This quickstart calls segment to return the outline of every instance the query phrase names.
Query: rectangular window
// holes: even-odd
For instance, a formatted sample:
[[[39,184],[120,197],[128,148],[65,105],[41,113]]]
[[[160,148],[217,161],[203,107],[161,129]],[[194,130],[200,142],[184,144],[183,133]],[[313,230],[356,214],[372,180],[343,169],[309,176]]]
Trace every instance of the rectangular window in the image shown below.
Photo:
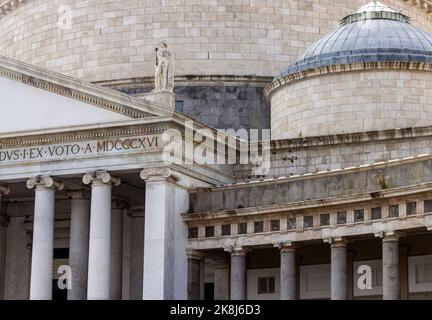
[[[287,229],[290,230],[296,229],[296,219],[295,217],[293,218],[288,218],[287,221]]]
[[[313,216],[304,216],[304,228],[312,228],[313,226]]]
[[[347,212],[338,212],[337,215],[337,224],[346,224],[347,222]]]
[[[364,221],[364,209],[356,209],[358,210],[354,210],[354,222],[360,222]]]
[[[425,200],[424,203],[424,213],[431,213],[432,211],[432,199],[428,200]]]
[[[254,231],[255,233],[259,233],[264,232],[264,225],[263,221],[256,221],[258,222],[254,222]]]
[[[226,225],[222,225],[222,236],[226,236],[231,235],[231,225],[229,224],[224,224]]]
[[[415,215],[417,210],[416,206],[416,202],[410,202],[406,203],[406,214],[409,215]]]
[[[206,226],[205,229],[205,237],[214,237],[214,226]]]
[[[381,219],[382,215],[381,214],[381,207],[376,207],[371,209],[371,219],[373,220],[377,220]]]
[[[279,231],[280,229],[280,220],[271,220],[271,231]]]
[[[184,106],[183,100],[176,100],[175,103],[175,111],[179,112],[183,112],[183,104]]]
[[[257,281],[258,283],[258,294],[267,294],[274,293],[275,291],[275,277],[258,277]]]
[[[239,223],[238,226],[238,234],[246,234],[247,232],[247,223]]]
[[[189,239],[193,239],[198,238],[198,227],[192,227],[194,228],[189,228],[188,231],[188,237]]]
[[[389,218],[394,218],[399,217],[399,205],[395,204],[397,205],[390,205],[389,208]]]
[[[330,214],[321,214],[320,217],[320,226],[328,226],[330,223]]]

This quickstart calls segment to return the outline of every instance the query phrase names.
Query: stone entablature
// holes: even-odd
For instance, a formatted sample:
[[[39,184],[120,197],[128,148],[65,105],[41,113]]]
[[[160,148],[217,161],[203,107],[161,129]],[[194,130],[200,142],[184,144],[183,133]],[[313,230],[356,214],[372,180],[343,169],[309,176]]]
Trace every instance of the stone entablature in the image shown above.
[[[258,207],[209,213],[183,214],[183,220],[187,223],[189,230],[189,241],[188,248],[196,250],[220,249],[232,246],[250,246],[275,245],[283,243],[294,243],[312,241],[325,241],[330,242],[336,238],[354,237],[358,238],[379,237],[399,231],[432,230],[432,200],[431,183],[426,183],[413,186],[391,189],[378,192],[372,194],[368,193],[336,198],[323,199],[316,201],[307,201],[282,205],[282,204],[264,207]],[[212,228],[212,234],[207,233],[208,228]],[[244,228],[240,228],[240,224],[244,224]]]
[[[328,74],[348,72],[353,72],[371,70],[397,70],[428,71],[428,72],[432,71],[432,65],[429,63],[414,62],[388,61],[378,61],[374,62],[365,62],[353,63],[339,64],[308,69],[300,72],[295,72],[280,78],[276,78],[269,84],[268,84],[264,90],[264,94],[270,99],[282,86],[306,79]]]
[[[340,169],[354,167],[386,161],[393,160],[430,153],[431,147],[432,127],[417,127],[379,131],[362,132],[290,139],[276,140],[271,140],[271,160],[270,171],[266,174],[266,178],[273,178]],[[251,165],[234,165],[234,172],[237,182],[257,180],[253,175]]]
[[[108,166],[112,170],[139,170],[144,163],[149,163],[149,168],[157,168],[161,166],[165,166],[192,176],[197,180],[209,182],[213,185],[219,185],[233,182],[232,165],[219,165],[176,163],[166,162],[163,157],[164,148],[168,142],[163,140],[162,136],[168,130],[172,129],[177,130],[178,134],[184,135],[186,122],[190,119],[180,114],[173,114],[172,117],[153,117],[95,125],[89,125],[0,135],[0,178],[4,180],[17,179],[33,174],[48,174],[52,175],[77,174],[88,168],[100,169]],[[190,131],[207,128],[199,122],[194,122]],[[190,141],[191,146],[198,143],[194,141]],[[214,128],[210,130],[216,134]]]
[[[432,173],[429,168],[432,164],[432,155],[422,155],[399,160],[394,160],[350,168],[333,170],[288,177],[283,177],[239,183],[206,189],[198,189],[191,192],[191,202],[190,213],[229,211],[234,212],[243,208],[288,204],[294,202],[323,199],[378,192],[382,190],[409,186],[432,181]]]

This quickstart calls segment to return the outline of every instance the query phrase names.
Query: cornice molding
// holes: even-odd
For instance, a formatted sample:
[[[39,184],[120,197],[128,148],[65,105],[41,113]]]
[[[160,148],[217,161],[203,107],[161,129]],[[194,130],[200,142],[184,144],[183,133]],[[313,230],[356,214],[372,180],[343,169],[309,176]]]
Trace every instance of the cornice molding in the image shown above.
[[[240,182],[232,184],[217,186],[210,188],[198,188],[188,191],[191,193],[200,193],[215,192],[236,189],[252,188],[260,186],[279,184],[290,182],[321,178],[332,176],[343,175],[387,168],[395,166],[399,166],[419,162],[432,160],[432,154],[422,154],[424,155],[413,156],[400,159],[392,159],[387,161],[383,161],[370,164],[365,164],[353,167],[343,168],[311,173],[307,173],[300,175],[284,176],[247,182]]]
[[[97,96],[85,93],[63,86],[30,76],[1,67],[0,68],[0,75],[13,80],[21,82],[24,84],[55,93],[59,95],[90,104],[114,112],[134,118],[141,118],[146,116],[150,116],[150,114],[145,112],[134,109],[125,105],[122,105]]]
[[[432,1],[430,0],[400,0],[406,3],[407,2],[413,6],[415,6],[429,14],[431,14],[432,12]]]
[[[393,140],[413,139],[432,136],[432,126],[426,126],[422,127],[416,127],[400,128],[362,132],[346,133],[298,138],[274,140],[270,141],[272,150],[278,150],[278,151],[286,149],[307,148],[343,144],[360,143],[364,143]]]
[[[9,58],[0,55],[0,76],[60,95],[114,112],[127,116],[133,119],[155,116],[171,116],[174,112],[167,106],[157,105],[143,99],[131,96],[113,89],[96,85],[71,77],[67,76],[42,68],[31,65]]]
[[[207,211],[209,212],[186,213],[182,214],[183,221],[187,223],[192,222],[213,220],[216,219],[227,219],[243,217],[258,216],[283,213],[297,213],[303,210],[330,210],[327,208],[343,206],[354,205],[361,202],[384,201],[390,198],[415,195],[425,193],[430,194],[432,189],[432,182],[384,190],[373,192],[369,192],[339,197],[335,197],[313,200],[309,200],[298,202],[284,203],[278,204],[244,208],[223,210],[217,212]]]
[[[219,87],[228,86],[249,86],[264,87],[270,83],[273,79],[273,77],[252,75],[248,76],[228,75],[177,75],[175,78],[176,87],[180,87],[185,86],[189,87],[204,86],[215,86]],[[154,76],[150,77],[142,77],[119,79],[93,82],[94,84],[119,90],[132,89],[136,89],[153,88],[154,84]]]
[[[415,71],[432,72],[432,64],[417,62],[381,62],[362,62],[346,64],[332,65],[311,69],[309,69],[299,72],[292,73],[283,77],[274,79],[271,83],[264,88],[264,94],[269,101],[275,93],[285,86],[290,85],[296,82],[323,75],[334,74],[346,72],[378,71],[385,70],[410,71]]]

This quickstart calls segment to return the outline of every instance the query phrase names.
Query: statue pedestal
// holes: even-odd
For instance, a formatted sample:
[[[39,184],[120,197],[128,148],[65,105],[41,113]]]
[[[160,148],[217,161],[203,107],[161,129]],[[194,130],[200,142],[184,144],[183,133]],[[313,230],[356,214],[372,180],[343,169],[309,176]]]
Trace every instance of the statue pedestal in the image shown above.
[[[169,91],[160,91],[158,92],[154,92],[145,94],[141,94],[137,96],[155,104],[160,105],[167,108],[172,111],[176,110],[175,109],[175,96],[173,92]]]

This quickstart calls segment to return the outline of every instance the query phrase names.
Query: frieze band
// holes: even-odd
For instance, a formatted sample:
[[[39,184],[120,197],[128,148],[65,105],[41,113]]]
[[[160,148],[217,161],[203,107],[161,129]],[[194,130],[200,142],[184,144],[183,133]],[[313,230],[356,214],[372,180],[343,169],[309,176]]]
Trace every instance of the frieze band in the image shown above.
[[[63,144],[46,146],[0,150],[0,164],[11,163],[35,160],[41,161],[46,160],[53,160],[68,157],[108,153],[115,152],[124,152],[139,151],[143,152],[159,150],[160,146],[160,135],[150,135],[152,136],[147,136],[127,138],[120,138],[113,140],[98,140],[83,142],[79,142],[68,144]]]

